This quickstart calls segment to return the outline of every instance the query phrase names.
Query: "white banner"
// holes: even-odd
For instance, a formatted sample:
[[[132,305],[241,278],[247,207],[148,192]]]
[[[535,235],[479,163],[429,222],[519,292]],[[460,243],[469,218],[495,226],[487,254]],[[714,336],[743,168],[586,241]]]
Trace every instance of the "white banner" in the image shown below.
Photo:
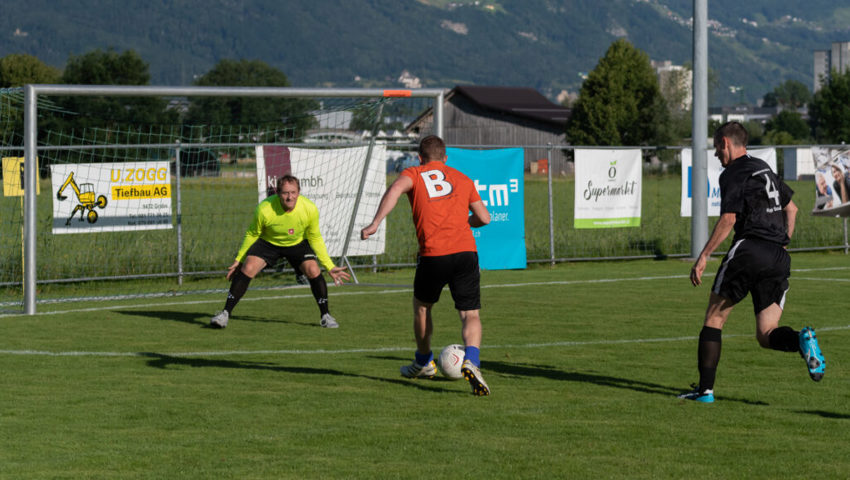
[[[707,174],[707,190],[708,216],[720,216],[720,194],[719,177],[723,168],[718,158],[714,156],[715,149],[706,150]],[[691,188],[692,166],[692,149],[682,149],[682,173],[680,215],[684,217],[690,217],[692,212]],[[772,148],[757,149],[748,149],[748,155],[764,160],[774,172],[777,172],[776,159],[776,151]]]
[[[850,147],[835,148],[817,147],[811,147],[810,163],[814,172],[816,199],[813,214],[817,215],[850,217]]]
[[[169,161],[150,162],[99,163],[93,164],[51,164],[51,181],[53,196],[53,234],[162,229],[172,229],[171,191]]]
[[[640,226],[641,206],[642,159],[640,149],[611,150],[607,149],[575,149],[575,205],[574,228],[602,228],[635,227]]]
[[[812,149],[807,147],[803,148],[796,148],[796,176],[798,180],[803,176],[815,176],[815,163],[813,160],[813,156]]]
[[[330,256],[339,257],[343,252],[345,231],[349,226],[368,150],[367,146],[359,147],[327,149],[288,148],[288,160],[292,174],[300,180],[301,194],[315,203],[320,213],[320,228]],[[377,142],[373,147],[361,202],[355,218],[347,252],[348,256],[384,254],[386,235],[386,221],[382,223],[378,231],[367,241],[360,240],[360,229],[372,221],[378,204],[386,189],[386,143]],[[261,200],[268,196],[264,146],[257,146],[258,193]]]

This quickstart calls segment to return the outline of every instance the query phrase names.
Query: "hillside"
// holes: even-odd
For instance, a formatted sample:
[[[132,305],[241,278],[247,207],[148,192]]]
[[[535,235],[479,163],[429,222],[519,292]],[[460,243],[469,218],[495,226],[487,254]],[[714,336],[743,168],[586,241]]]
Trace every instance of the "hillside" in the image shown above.
[[[187,85],[223,58],[260,59],[284,71],[294,86],[374,87],[399,85],[398,77],[405,70],[420,80],[423,87],[451,87],[457,84],[531,86],[552,97],[564,89],[574,92],[581,86],[581,74],[592,69],[614,39],[624,36],[655,59],[684,63],[691,61],[691,0],[491,0],[470,1],[426,0],[203,0],[168,1],[78,0],[65,2],[30,0],[25,7],[2,0],[4,14],[0,19],[0,56],[27,52],[60,69],[70,57],[98,48],[134,49],[149,63],[153,84]],[[780,7],[774,0],[711,0],[709,16],[712,21],[709,57],[718,82],[711,101],[713,105],[756,100],[784,80],[793,79],[811,85],[812,50],[829,48],[830,42],[850,40],[850,6],[832,0],[784,1]],[[738,87],[738,93],[730,93],[730,86]]]

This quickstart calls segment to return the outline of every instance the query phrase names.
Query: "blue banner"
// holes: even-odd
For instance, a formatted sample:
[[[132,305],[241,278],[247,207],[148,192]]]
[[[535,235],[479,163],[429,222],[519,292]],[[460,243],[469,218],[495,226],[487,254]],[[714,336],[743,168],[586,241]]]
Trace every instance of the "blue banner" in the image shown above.
[[[491,216],[491,224],[473,230],[479,255],[480,266],[484,269],[526,269],[525,223],[524,218],[524,149],[516,148],[489,150],[469,150],[454,148],[447,148],[448,165],[458,169],[474,181],[479,193]]]

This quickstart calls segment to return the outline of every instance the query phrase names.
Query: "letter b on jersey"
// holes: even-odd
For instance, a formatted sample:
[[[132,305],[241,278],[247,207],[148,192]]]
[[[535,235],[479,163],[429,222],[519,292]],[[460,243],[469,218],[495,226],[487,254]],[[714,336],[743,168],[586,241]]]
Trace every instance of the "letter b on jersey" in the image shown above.
[[[430,170],[420,174],[423,180],[430,198],[435,198],[449,195],[452,191],[452,185],[445,180],[445,176],[443,172],[439,170]]]

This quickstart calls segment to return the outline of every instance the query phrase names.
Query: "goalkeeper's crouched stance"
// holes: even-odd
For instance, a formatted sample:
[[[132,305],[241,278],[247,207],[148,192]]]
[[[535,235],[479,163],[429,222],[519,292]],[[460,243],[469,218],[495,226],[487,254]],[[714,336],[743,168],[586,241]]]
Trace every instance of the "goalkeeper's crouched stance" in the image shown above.
[[[284,256],[292,267],[306,276],[320,311],[320,326],[327,328],[335,328],[339,325],[329,312],[327,284],[322,274],[319,262],[338,285],[351,278],[344,267],[335,266],[329,256],[319,229],[319,212],[314,203],[300,194],[300,182],[295,176],[287,175],[279,178],[277,184],[277,193],[260,202],[255,211],[254,217],[234,262],[229,268],[226,277],[231,283],[224,309],[211,319],[210,325],[219,328],[226,327],[233,309],[245,293],[251,280],[267,265],[274,265]]]

